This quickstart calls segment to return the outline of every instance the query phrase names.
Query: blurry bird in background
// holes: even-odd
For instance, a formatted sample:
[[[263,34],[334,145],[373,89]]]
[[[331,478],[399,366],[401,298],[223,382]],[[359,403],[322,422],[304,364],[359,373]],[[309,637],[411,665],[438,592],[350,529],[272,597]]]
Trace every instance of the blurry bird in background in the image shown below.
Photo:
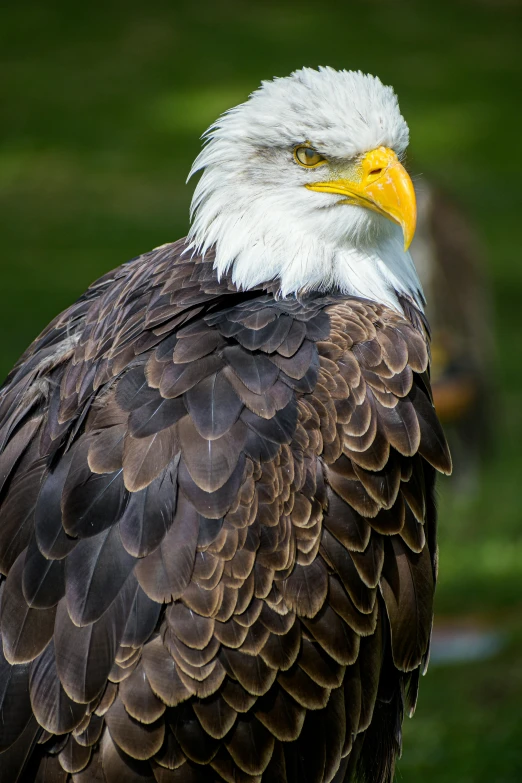
[[[491,368],[494,360],[492,303],[487,279],[483,267],[483,253],[480,241],[466,215],[444,190],[422,177],[417,186],[418,221],[416,233],[410,249],[427,301],[426,312],[431,331],[431,382],[435,406],[450,443],[454,464],[451,491],[472,494],[476,490],[479,464],[490,443],[490,433]]]
[[[431,400],[427,322],[421,285],[407,249],[415,232],[416,204],[412,182],[401,162],[410,136],[393,90],[372,76],[323,68],[268,82],[212,126],[192,172],[203,171],[195,191],[190,236],[147,253],[105,275],[45,329],[17,363],[0,393],[0,781],[202,783],[390,783],[400,749],[402,714],[414,712],[420,674],[427,668],[437,572],[435,474],[452,470],[449,452]]]

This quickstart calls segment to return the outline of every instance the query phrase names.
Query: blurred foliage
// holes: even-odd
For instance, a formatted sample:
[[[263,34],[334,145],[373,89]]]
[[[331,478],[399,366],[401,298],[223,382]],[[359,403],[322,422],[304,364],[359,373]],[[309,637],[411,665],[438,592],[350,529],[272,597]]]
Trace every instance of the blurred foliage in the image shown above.
[[[422,680],[419,705],[412,721],[406,720],[404,727],[404,751],[396,776],[397,783],[516,783],[522,779],[520,736],[520,697],[522,693],[522,671],[520,656],[522,645],[521,627],[505,626],[511,633],[511,640],[506,650],[493,660],[472,663],[441,667],[431,666],[426,677]]]
[[[505,783],[522,780],[522,751],[517,726],[522,698],[522,635],[515,622],[522,605],[522,518],[519,475],[522,469],[522,370],[520,224],[520,185],[522,157],[519,153],[522,7],[518,0],[369,0],[358,2],[269,0],[247,3],[236,0],[143,3],[136,0],[81,3],[4,0],[0,14],[1,102],[4,116],[0,130],[0,232],[2,248],[0,303],[0,368],[4,374],[35,335],[58,312],[74,300],[93,279],[136,254],[185,234],[192,186],[183,184],[200,144],[198,137],[219,112],[244,99],[264,79],[307,65],[325,64],[374,72],[395,86],[412,134],[411,156],[414,175],[428,175],[458,199],[476,224],[486,248],[496,310],[497,366],[491,368],[497,391],[493,428],[495,436],[475,497],[454,498],[442,488],[441,565],[438,612],[472,615],[505,629],[508,646],[494,661],[432,668],[422,684],[418,716],[405,728],[406,744],[397,779],[473,783]]]

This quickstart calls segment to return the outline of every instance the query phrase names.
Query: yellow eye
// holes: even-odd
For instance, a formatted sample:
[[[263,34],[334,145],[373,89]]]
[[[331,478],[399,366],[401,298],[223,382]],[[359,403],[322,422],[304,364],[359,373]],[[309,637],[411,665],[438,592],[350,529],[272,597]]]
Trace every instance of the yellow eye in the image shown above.
[[[326,159],[311,147],[302,145],[295,148],[294,151],[294,159],[301,165],[307,167],[314,167],[326,162]]]

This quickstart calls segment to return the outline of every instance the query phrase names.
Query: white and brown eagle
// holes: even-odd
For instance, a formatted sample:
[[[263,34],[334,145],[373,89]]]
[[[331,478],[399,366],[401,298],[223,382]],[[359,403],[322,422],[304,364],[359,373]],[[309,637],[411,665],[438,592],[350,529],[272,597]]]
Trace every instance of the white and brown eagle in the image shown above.
[[[203,171],[194,195],[192,225],[188,238],[153,250],[108,273],[47,327],[19,360],[0,393],[0,635],[0,780],[47,783],[325,783],[390,781],[400,747],[403,712],[414,710],[420,673],[427,667],[437,563],[434,485],[436,471],[450,472],[450,456],[430,395],[428,333],[420,285],[407,249],[416,228],[414,186],[401,163],[409,138],[393,89],[363,73],[306,68],[262,85],[245,103],[224,114],[211,128],[192,172]]]

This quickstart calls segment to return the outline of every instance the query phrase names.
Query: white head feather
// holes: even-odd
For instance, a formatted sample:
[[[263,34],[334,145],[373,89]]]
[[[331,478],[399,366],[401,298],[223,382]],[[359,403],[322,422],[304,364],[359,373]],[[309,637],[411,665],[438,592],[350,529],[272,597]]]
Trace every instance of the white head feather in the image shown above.
[[[215,250],[215,266],[219,276],[231,269],[234,282],[244,290],[269,280],[279,280],[282,296],[313,290],[342,292],[371,299],[399,309],[397,294],[407,295],[422,308],[423,294],[410,254],[403,250],[402,228],[377,213],[356,205],[338,206],[339,196],[311,191],[303,185],[324,179],[324,167],[305,169],[297,164],[292,153],[297,144],[307,142],[332,163],[344,164],[381,145],[393,149],[400,158],[408,147],[409,129],[401,114],[395,92],[374,76],[322,67],[317,70],[304,68],[287,77],[265,82],[245,102],[222,115],[205,133],[206,145],[194,163],[190,175],[203,170],[192,201],[189,239],[191,248],[204,254],[212,246]]]

